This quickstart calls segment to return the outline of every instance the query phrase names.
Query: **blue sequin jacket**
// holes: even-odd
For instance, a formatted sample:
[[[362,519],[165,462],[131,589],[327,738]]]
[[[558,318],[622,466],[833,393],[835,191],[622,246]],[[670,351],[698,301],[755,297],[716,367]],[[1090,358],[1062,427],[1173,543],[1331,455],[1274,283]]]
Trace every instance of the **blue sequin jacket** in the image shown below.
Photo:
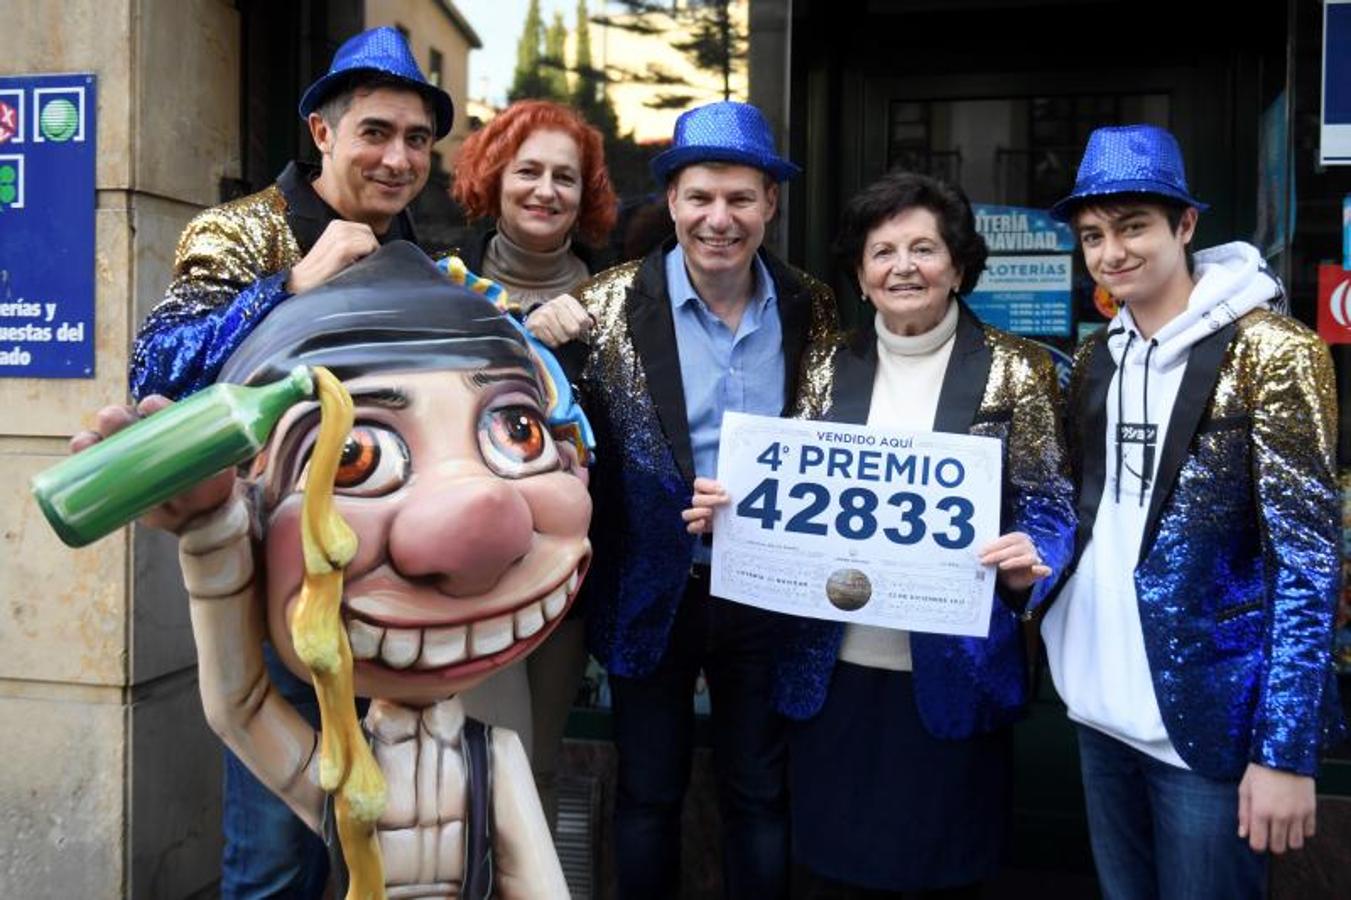
[[[1249,762],[1306,775],[1315,774],[1320,750],[1337,740],[1344,730],[1331,654],[1333,620],[1339,579],[1340,497],[1335,477],[1336,407],[1335,378],[1327,349],[1310,330],[1289,317],[1257,309],[1193,345],[1166,433],[1134,577],[1147,658],[1163,722],[1176,751],[1193,770],[1216,779],[1238,779]],[[1089,541],[1103,490],[1105,466],[1105,405],[1115,366],[1101,333],[1078,352],[1067,401],[1067,432],[1079,487],[1076,561]]]
[[[271,187],[202,212],[189,222],[178,242],[170,287],[138,331],[129,362],[129,389],[136,400],[156,392],[176,400],[215,383],[219,369],[265,315],[291,295],[284,287],[291,268],[303,258],[337,214],[316,195],[310,184],[316,168],[291,162]],[[405,212],[398,214],[380,240],[415,239],[412,225]]]
[[[1035,613],[1071,556],[1075,527],[1072,482],[1060,426],[1059,393],[1054,367],[1046,351],[1028,341],[984,325],[963,305],[940,393],[934,431],[996,437],[1003,443],[1003,483],[1000,532],[1027,532],[1053,574],[1036,585],[1025,599],[996,594],[987,638],[910,633],[914,691],[920,716],[927,730],[938,738],[959,739],[994,730],[1019,718],[1027,701],[1028,677],[1021,619]],[[795,413],[801,417],[857,424],[867,422],[878,359],[876,333],[870,325],[849,336],[811,348],[806,365],[825,374],[804,390]],[[794,719],[814,716],[823,706],[845,628],[838,622],[800,619],[782,661],[775,688],[776,707]]]
[[[690,572],[694,538],[688,534],[679,513],[691,502],[694,467],[670,300],[665,281],[664,256],[671,242],[642,259],[604,271],[581,288],[578,298],[597,320],[579,387],[600,450],[592,470],[593,522],[591,538],[595,557],[583,586],[590,650],[611,674],[636,678],[649,674],[660,660]],[[786,397],[797,396],[799,364],[809,340],[823,340],[837,329],[837,314],[830,288],[760,251],[775,283],[783,333]]]

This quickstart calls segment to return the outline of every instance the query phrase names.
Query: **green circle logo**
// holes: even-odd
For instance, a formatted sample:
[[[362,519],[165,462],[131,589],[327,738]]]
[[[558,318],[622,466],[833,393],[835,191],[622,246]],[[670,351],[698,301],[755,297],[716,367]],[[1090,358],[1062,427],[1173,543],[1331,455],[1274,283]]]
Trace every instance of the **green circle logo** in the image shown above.
[[[17,198],[17,189],[15,185],[17,174],[15,168],[10,165],[0,165],[0,205],[12,204]]]
[[[78,112],[74,103],[66,99],[55,99],[46,104],[41,111],[39,119],[40,130],[45,138],[57,142],[69,141],[75,134],[78,127]]]

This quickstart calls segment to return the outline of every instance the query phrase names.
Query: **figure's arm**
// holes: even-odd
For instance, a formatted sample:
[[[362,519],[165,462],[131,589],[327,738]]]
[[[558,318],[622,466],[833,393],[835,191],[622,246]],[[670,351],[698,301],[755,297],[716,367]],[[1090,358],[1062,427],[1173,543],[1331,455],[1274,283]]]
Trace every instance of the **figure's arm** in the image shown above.
[[[238,488],[224,505],[191,523],[180,535],[180,562],[190,598],[191,618],[198,657],[200,694],[208,723],[255,775],[317,833],[325,798],[318,784],[318,735],[276,691],[267,676],[262,653],[265,630],[262,607],[254,593],[258,589],[249,524],[249,508]]]
[[[1076,521],[1075,501],[1059,406],[1059,390],[1054,366],[1046,353],[1038,353],[1026,359],[1027,370],[1023,374],[1014,405],[1008,445],[1006,482],[1012,514],[1012,531],[1028,535],[1041,565],[1051,571],[1038,574],[1025,599],[1024,615],[1032,615],[1042,603],[1072,556]]]
[[[518,736],[508,729],[494,728],[492,732],[493,810],[495,824],[496,896],[502,900],[567,900],[569,892],[537,793],[533,776]]]

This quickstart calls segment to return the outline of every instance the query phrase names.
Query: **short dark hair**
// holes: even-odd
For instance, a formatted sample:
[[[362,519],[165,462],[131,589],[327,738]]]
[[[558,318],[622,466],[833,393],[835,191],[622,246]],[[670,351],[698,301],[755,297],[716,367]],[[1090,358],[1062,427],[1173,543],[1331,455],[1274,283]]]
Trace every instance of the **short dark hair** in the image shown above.
[[[876,227],[900,214],[917,207],[929,210],[937,218],[940,234],[956,267],[963,271],[958,293],[964,296],[973,290],[985,268],[988,251],[985,241],[976,229],[974,213],[964,192],[956,185],[922,174],[910,172],[892,172],[881,177],[853,196],[845,207],[834,246],[838,264],[852,276],[860,265],[868,236]]]
[[[1178,233],[1182,217],[1191,206],[1184,201],[1161,195],[1144,192],[1126,192],[1107,195],[1100,198],[1088,197],[1067,208],[1067,220],[1077,230],[1076,220],[1079,213],[1087,209],[1098,210],[1110,218],[1120,216],[1126,209],[1143,205],[1159,208],[1174,235]],[[1194,273],[1193,248],[1189,242],[1184,249],[1188,273]]]
[[[375,70],[354,70],[335,82],[315,110],[331,128],[335,128],[350,107],[354,97],[359,93],[367,93],[380,89],[388,89],[413,93],[421,97],[434,134],[437,130],[436,109],[431,97],[408,80]]]

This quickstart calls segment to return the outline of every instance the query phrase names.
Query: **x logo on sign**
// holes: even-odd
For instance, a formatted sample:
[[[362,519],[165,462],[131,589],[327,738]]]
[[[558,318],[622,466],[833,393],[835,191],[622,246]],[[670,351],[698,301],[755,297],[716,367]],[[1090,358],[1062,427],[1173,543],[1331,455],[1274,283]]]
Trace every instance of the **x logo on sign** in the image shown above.
[[[16,134],[18,129],[17,112],[15,108],[0,101],[0,143],[4,143]]]

